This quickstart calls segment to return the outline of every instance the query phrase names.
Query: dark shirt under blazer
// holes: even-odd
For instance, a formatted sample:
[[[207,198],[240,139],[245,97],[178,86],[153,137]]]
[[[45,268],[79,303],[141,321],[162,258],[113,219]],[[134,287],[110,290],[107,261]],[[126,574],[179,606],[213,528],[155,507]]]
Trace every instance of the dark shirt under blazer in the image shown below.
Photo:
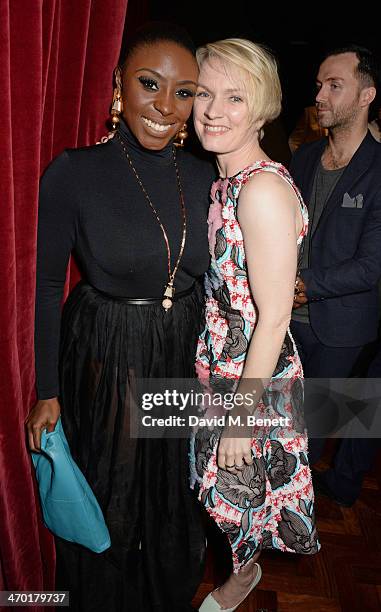
[[[381,144],[376,142],[368,132],[337,183],[326,204],[311,239],[309,268],[305,269],[301,275],[306,285],[310,306],[310,324],[320,341],[327,346],[339,347],[360,346],[376,339],[378,324],[378,282],[381,275]],[[290,171],[307,205],[310,201],[315,172],[327,142],[326,138],[301,146],[293,156]]]

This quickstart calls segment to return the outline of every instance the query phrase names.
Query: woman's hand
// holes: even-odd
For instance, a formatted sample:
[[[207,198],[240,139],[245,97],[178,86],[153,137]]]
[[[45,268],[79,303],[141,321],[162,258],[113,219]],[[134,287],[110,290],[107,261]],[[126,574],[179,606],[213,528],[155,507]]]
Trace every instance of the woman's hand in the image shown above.
[[[226,425],[221,436],[217,453],[217,464],[219,468],[228,470],[230,472],[235,473],[246,465],[251,465],[253,461],[251,449],[252,439],[252,427],[247,425],[247,420],[248,412],[242,407],[235,406],[233,410],[229,412],[230,423],[235,423]]]
[[[53,431],[60,415],[60,405],[57,397],[39,400],[30,412],[25,422],[27,430],[29,446],[30,450],[36,452],[40,452],[41,448],[41,431],[46,428],[48,432]]]
[[[224,437],[230,435],[228,432],[223,434],[220,440],[217,456],[217,463],[219,468],[224,469],[230,472],[235,473],[247,465],[251,465],[253,462],[251,449],[252,437],[238,438]]]

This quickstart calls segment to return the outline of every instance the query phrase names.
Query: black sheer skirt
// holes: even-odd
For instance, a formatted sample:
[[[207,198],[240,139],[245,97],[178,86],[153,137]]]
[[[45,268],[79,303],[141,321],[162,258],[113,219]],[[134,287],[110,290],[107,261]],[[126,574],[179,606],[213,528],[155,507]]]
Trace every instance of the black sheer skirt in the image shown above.
[[[56,537],[57,565],[56,588],[70,591],[71,611],[179,612],[192,610],[190,602],[202,578],[205,546],[201,517],[202,510],[189,487],[188,466],[188,439],[133,439],[129,437],[129,390],[135,378],[194,377],[194,359],[197,339],[200,329],[203,304],[201,288],[198,283],[190,294],[179,299],[167,313],[160,304],[137,306],[103,294],[82,280],[70,294],[63,309],[60,353],[60,373],[62,422],[74,458],[85,475],[101,506],[111,535],[112,547],[103,553],[97,554]]]

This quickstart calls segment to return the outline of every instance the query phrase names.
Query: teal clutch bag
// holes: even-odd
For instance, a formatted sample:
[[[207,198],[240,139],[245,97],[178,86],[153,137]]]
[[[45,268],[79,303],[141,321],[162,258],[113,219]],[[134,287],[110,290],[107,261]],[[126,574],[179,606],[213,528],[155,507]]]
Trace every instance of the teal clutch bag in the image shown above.
[[[61,418],[59,418],[54,431],[49,433],[43,429],[41,439],[41,453],[31,453],[38,483],[44,523],[54,534],[66,540],[80,544],[99,554],[111,546],[109,533],[100,507],[91,489],[84,476],[72,458],[67,440],[62,427]]]

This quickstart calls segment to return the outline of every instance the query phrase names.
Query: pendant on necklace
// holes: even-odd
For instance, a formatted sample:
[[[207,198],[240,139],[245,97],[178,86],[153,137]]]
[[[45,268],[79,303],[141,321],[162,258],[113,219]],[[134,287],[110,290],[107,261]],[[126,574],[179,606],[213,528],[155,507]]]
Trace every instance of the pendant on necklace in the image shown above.
[[[167,311],[168,310],[172,307],[173,303],[171,299],[167,298],[165,298],[164,300],[163,298],[162,304],[163,308]]]
[[[174,295],[175,290],[173,286],[170,284],[168,284],[165,289],[164,296],[162,303],[163,308],[167,311],[168,310],[173,306],[173,302],[172,299]]]

